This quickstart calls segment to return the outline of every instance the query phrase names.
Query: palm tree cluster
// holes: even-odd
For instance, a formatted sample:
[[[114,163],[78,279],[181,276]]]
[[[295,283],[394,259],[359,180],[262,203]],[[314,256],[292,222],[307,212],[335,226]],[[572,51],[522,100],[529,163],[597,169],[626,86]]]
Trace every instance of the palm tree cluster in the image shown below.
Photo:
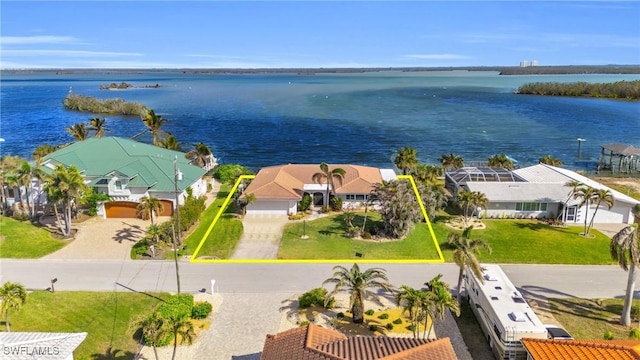
[[[589,186],[581,186],[576,188],[572,192],[574,198],[580,200],[580,207],[585,207],[584,220],[584,236],[589,236],[590,231],[593,226],[598,210],[603,203],[610,209],[613,207],[615,200],[610,190],[602,188],[597,189]],[[596,205],[595,209],[591,217],[590,221],[588,221],[590,208],[592,204]]]
[[[94,136],[98,138],[102,137],[106,131],[108,131],[105,127],[105,119],[96,117],[89,120],[89,124],[81,123],[77,123],[65,128],[68,133],[77,141],[83,141],[90,137],[90,131],[94,131]]]
[[[165,343],[167,337],[171,335],[173,342],[172,360],[176,358],[177,346],[179,342],[191,345],[195,337],[195,330],[194,325],[188,314],[174,310],[163,316],[160,311],[156,311],[148,317],[140,320],[137,324],[141,329],[143,341],[152,346],[156,360],[159,360],[157,349],[158,346]]]
[[[504,154],[497,154],[488,158],[488,166],[492,168],[501,168],[509,170],[513,170],[515,167],[513,160]]]
[[[312,181],[319,184],[325,183],[326,187],[326,195],[324,201],[325,206],[330,206],[330,196],[332,192],[335,194],[335,180],[337,180],[341,186],[346,172],[343,168],[336,168],[330,169],[328,163],[322,162],[319,167],[320,167],[320,171],[312,175]]]
[[[488,204],[488,200],[485,194],[478,191],[474,191],[462,190],[458,192],[456,199],[459,205],[462,210],[463,218],[465,224],[469,224],[472,215],[476,212],[478,208],[487,208]]]
[[[71,232],[72,210],[87,188],[82,175],[78,169],[73,165],[68,168],[61,164],[57,164],[52,173],[45,178],[44,190],[47,195],[48,202],[53,205],[54,212],[55,212],[59,229],[65,237],[71,237]],[[63,213],[60,215],[59,207]]]
[[[403,308],[403,313],[407,313],[410,321],[414,339],[419,337],[419,330],[421,326],[423,330],[422,338],[425,339],[429,338],[436,318],[443,320],[447,311],[453,311],[458,317],[460,313],[460,307],[449,291],[449,285],[441,280],[443,274],[440,274],[424,284],[427,288],[419,289],[415,289],[406,285],[401,286],[396,295],[396,303]]]
[[[471,239],[472,226],[465,229],[462,233],[452,232],[448,235],[447,241],[448,245],[453,251],[453,256],[454,262],[459,266],[459,273],[457,287],[457,300],[460,304],[462,283],[466,269],[469,268],[480,281],[483,282],[482,269],[479,261],[477,257],[482,249],[486,250],[489,254],[492,251],[490,246],[485,240],[479,239]]]

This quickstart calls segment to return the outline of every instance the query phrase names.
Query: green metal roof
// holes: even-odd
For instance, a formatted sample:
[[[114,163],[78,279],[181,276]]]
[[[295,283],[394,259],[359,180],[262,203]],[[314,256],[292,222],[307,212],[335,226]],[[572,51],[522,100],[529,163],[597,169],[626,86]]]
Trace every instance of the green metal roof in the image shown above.
[[[206,171],[198,166],[192,165],[182,152],[171,150],[123,138],[113,137],[103,137],[101,138],[92,138],[74,143],[46,156],[43,160],[43,165],[61,163],[67,166],[75,165],[86,177],[102,177],[112,172],[116,171],[131,179],[130,186],[143,186],[155,191],[174,191],[174,159],[177,159],[178,170],[183,174],[182,181],[177,182],[180,191],[184,190],[204,175]]]

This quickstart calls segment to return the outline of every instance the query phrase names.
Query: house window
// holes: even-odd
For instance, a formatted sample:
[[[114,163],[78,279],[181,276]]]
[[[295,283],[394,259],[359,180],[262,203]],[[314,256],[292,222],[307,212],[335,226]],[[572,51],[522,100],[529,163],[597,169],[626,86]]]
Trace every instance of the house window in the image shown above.
[[[347,194],[346,196],[346,200],[355,200],[356,195],[352,194]]]
[[[519,211],[546,211],[547,209],[547,203],[529,202],[525,202],[521,203],[516,203],[516,210]]]
[[[118,180],[119,181],[115,181],[115,188],[116,190],[120,190],[121,192],[122,188],[122,182]]]
[[[346,200],[353,200],[362,201],[367,200],[368,196],[369,195],[363,194],[349,194],[345,195],[345,197]]]
[[[356,194],[356,200],[364,201],[366,199],[366,195],[362,194],[358,194],[357,196]]]

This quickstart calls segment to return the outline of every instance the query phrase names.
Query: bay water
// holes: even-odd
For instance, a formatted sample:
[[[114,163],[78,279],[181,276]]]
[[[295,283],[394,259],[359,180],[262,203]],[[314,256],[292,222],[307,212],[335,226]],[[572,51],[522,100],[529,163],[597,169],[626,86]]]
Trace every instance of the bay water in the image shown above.
[[[579,170],[593,170],[603,144],[618,143],[640,147],[640,102],[614,100],[521,95],[513,92],[522,84],[533,82],[609,82],[640,79],[640,75],[546,75],[502,76],[495,72],[445,71],[413,72],[392,71],[359,73],[303,75],[295,74],[232,74],[185,73],[177,71],[102,72],[2,74],[0,85],[0,149],[2,155],[18,155],[28,158],[37,146],[43,144],[58,144],[74,141],[64,128],[79,122],[87,122],[96,115],[65,110],[62,101],[69,92],[102,99],[117,98],[141,102],[169,121],[163,129],[176,136],[185,152],[201,141],[209,146],[221,163],[239,163],[256,170],[264,166],[292,163],[347,163],[392,168],[392,158],[399,148],[409,146],[416,149],[420,161],[438,165],[441,155],[451,153],[462,156],[466,163],[486,161],[489,156],[503,153],[515,160],[520,167],[535,164],[543,155],[551,155],[561,159],[567,167]],[[107,136],[131,137],[145,129],[139,117],[99,115],[106,118]],[[140,87],[159,84],[160,88],[136,88],[124,90],[100,90],[100,85],[124,82]],[[139,141],[151,142],[150,134],[144,134]],[[578,138],[584,139],[578,160]]]

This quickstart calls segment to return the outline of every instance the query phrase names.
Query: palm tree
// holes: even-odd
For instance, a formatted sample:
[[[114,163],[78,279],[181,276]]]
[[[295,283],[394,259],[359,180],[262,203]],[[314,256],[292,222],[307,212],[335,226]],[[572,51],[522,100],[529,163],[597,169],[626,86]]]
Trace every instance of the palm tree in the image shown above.
[[[1,191],[0,196],[2,204],[2,211],[8,206],[7,201],[8,195],[8,189],[14,188],[18,186],[18,179],[16,174],[17,170],[22,162],[25,160],[17,156],[3,156],[0,160],[0,181]]]
[[[73,125],[66,128],[66,131],[72,135],[75,140],[82,141],[86,140],[89,136],[89,133],[87,128],[85,124],[83,123],[77,123]]]
[[[9,314],[10,310],[14,310],[18,311],[22,305],[26,304],[27,296],[27,292],[24,286],[18,283],[6,282],[0,289],[0,299],[1,301],[0,310],[5,316],[5,321],[7,332],[10,332],[10,318]]]
[[[426,284],[428,291],[433,296],[430,296],[432,304],[432,308],[430,312],[434,319],[437,317],[444,321],[445,314],[447,310],[451,311],[458,316],[460,315],[460,307],[458,301],[453,298],[449,290],[449,285],[443,281],[441,279],[443,275],[439,274],[428,282]],[[434,325],[433,320],[426,336],[423,333],[423,338],[429,338]],[[425,323],[425,332],[426,330],[426,321]]]
[[[539,159],[539,163],[545,164],[557,167],[561,167],[563,164],[563,162],[559,159],[550,155],[546,155]]]
[[[503,168],[509,170],[513,170],[515,167],[512,159],[511,159],[504,154],[498,154],[492,156],[488,158],[488,166],[494,168]]]
[[[588,217],[590,204],[594,202],[596,194],[596,190],[589,186],[585,186],[577,189],[574,193],[574,198],[579,199],[581,201],[579,205],[580,207],[585,206],[584,223],[584,231],[583,236],[589,236],[588,229]]]
[[[175,359],[178,342],[178,338],[180,338],[180,343],[186,343],[191,345],[195,336],[194,325],[188,317],[179,317],[175,318],[164,319],[168,329],[173,335],[174,339],[172,359],[173,360]]]
[[[594,199],[596,203],[596,207],[592,216],[587,232],[593,227],[595,217],[599,208],[602,203],[605,203],[610,210],[614,205],[615,200],[613,195],[610,190],[606,189],[596,189],[594,195]]]
[[[76,201],[80,198],[87,187],[81,174],[74,164],[68,168],[61,164],[57,164],[52,173],[45,179],[46,183],[44,189],[47,194],[48,200],[54,205],[54,209],[60,230],[65,237],[69,237],[71,233],[72,208]],[[62,221],[61,221],[57,205],[61,205],[63,210]]]
[[[140,203],[137,207],[137,215],[144,219],[149,218],[152,226],[154,223],[154,215],[157,216],[164,211],[164,206],[162,202],[158,199],[150,196],[145,196],[140,199]]]
[[[472,192],[465,190],[460,190],[457,195],[457,200],[463,212],[463,216],[465,224],[468,224],[471,217],[478,207],[485,208],[485,210],[488,205],[488,200],[485,194],[477,191]]]
[[[153,145],[159,146],[160,142],[160,132],[162,132],[161,128],[164,124],[168,122],[167,120],[162,118],[160,115],[156,115],[153,110],[149,110],[147,114],[144,115],[142,119],[143,123],[148,129],[148,131],[151,131],[153,140]]]
[[[29,218],[33,218],[33,213],[34,213],[30,199],[31,195],[32,197],[33,180],[35,169],[32,169],[29,163],[25,161],[20,166],[17,170],[17,177],[19,185],[24,188],[24,192],[26,201],[26,205],[29,216]]]
[[[399,148],[398,152],[394,158],[393,161],[396,167],[401,170],[403,175],[406,175],[418,165],[416,150],[410,147],[404,147],[400,149]]]
[[[610,243],[610,253],[613,260],[617,262],[623,270],[628,271],[627,288],[626,287],[625,299],[621,316],[620,323],[626,326],[631,326],[631,308],[635,290],[636,276],[636,267],[640,261],[640,231],[637,224],[633,224],[625,227],[613,236]]]
[[[37,164],[39,164],[43,158],[47,155],[56,151],[57,149],[58,148],[49,144],[39,145],[33,152],[32,155]]]
[[[181,151],[181,147],[177,139],[174,135],[170,134],[168,134],[165,138],[161,140],[159,144],[156,145],[158,146],[167,149],[172,150]]]
[[[391,287],[384,269],[378,268],[372,268],[361,272],[359,267],[355,262],[350,270],[340,266],[335,266],[333,269],[334,273],[332,277],[323,282],[323,286],[326,284],[335,284],[334,289],[327,295],[327,299],[334,295],[339,291],[343,290],[351,292],[349,306],[351,309],[354,323],[362,323],[364,320],[364,301],[369,292],[368,288],[377,288],[391,291]]]
[[[436,184],[438,177],[443,175],[442,167],[435,166],[419,163],[415,167],[412,173],[416,181],[425,184]]]
[[[565,183],[564,186],[571,188],[571,190],[568,195],[567,199],[564,202],[564,204],[567,204],[570,199],[574,196],[578,188],[582,186],[583,185],[580,181],[574,180],[570,180]],[[561,211],[558,215],[558,219],[560,219],[562,215]]]
[[[90,119],[90,129],[95,131],[95,138],[99,138],[103,136],[104,132],[109,131],[105,129],[105,119],[96,117],[97,118],[94,118]]]
[[[313,173],[312,180],[316,183],[322,184],[320,183],[324,182],[327,186],[326,190],[325,205],[328,206],[329,204],[329,198],[332,191],[335,192],[334,178],[338,180],[341,186],[343,180],[346,173],[344,169],[340,168],[329,169],[329,165],[323,161],[320,165],[321,172]]]
[[[193,148],[194,149],[186,153],[185,157],[190,160],[196,165],[204,168],[208,168],[213,161],[213,154],[208,146],[201,142]]]
[[[142,338],[144,342],[152,346],[154,351],[155,359],[158,360],[157,345],[167,334],[168,330],[163,320],[156,311],[152,315],[139,321],[137,324],[141,329],[142,333]]]
[[[483,283],[482,269],[477,257],[481,249],[485,249],[489,254],[492,251],[490,246],[485,240],[479,239],[471,239],[470,236],[473,227],[469,226],[460,234],[456,232],[452,232],[448,235],[447,240],[449,247],[453,249],[453,255],[454,261],[459,267],[459,274],[457,288],[457,301],[459,305],[460,303],[461,287],[464,274],[468,266],[478,279]]]
[[[440,159],[443,168],[443,172],[451,169],[456,169],[461,168],[464,166],[464,162],[462,157],[454,155],[455,154],[451,153],[448,155],[442,155]]]
[[[411,324],[411,328],[414,338],[418,338],[419,332],[420,321],[425,320],[425,330],[426,328],[426,324],[429,318],[429,307],[432,305],[431,300],[425,291],[415,289],[406,285],[402,285],[396,294],[396,302],[398,306],[402,306],[403,314],[408,313],[409,320]]]

